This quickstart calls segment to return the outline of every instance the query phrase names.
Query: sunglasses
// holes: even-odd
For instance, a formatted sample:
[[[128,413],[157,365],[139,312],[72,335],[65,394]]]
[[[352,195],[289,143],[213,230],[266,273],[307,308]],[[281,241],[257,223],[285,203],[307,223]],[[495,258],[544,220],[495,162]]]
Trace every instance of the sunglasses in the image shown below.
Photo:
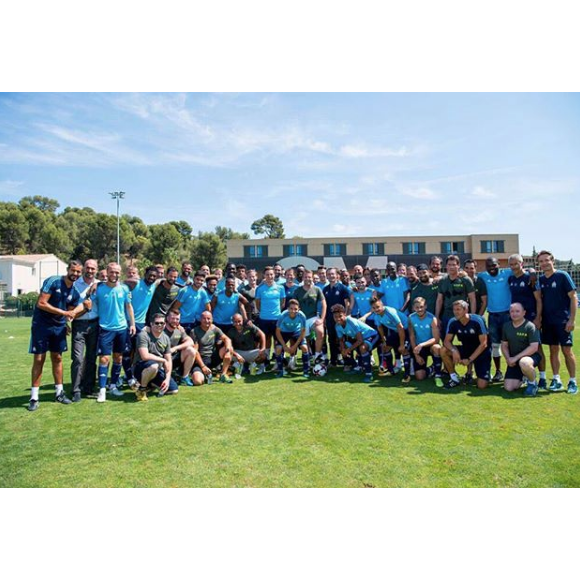
[[[166,324],[162,321],[158,321],[160,322],[153,322],[153,325],[158,326],[163,326]]]

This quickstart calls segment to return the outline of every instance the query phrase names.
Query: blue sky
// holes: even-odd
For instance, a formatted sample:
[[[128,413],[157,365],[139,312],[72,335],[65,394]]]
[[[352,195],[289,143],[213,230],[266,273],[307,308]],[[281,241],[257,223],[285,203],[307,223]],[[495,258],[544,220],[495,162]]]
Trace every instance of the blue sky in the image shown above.
[[[128,192],[121,212],[137,215],[150,224],[185,218],[197,232],[222,225],[249,232],[251,222],[269,212],[282,218],[288,236],[459,234],[474,233],[519,233],[522,252],[531,254],[532,246],[552,249],[558,257],[580,261],[578,225],[580,193],[580,96],[576,94],[366,94],[362,93],[264,94],[127,94],[93,93],[77,94],[0,94],[0,200],[15,201],[26,194],[55,197],[62,205],[88,206],[113,213],[115,208],[106,192],[120,190]]]

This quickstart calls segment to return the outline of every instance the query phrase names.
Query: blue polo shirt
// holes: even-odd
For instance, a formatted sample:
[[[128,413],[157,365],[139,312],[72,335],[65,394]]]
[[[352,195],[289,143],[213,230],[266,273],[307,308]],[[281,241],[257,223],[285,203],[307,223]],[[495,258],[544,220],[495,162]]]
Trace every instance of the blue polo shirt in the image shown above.
[[[135,322],[139,324],[145,324],[147,314],[151,301],[156,289],[156,283],[148,284],[145,280],[141,279],[135,286],[131,293],[131,300],[134,311]]]
[[[393,281],[390,277],[388,277],[382,280],[380,287],[377,291],[383,295],[382,301],[384,305],[392,307],[400,311],[402,309],[406,299],[406,295],[410,290],[409,283],[406,277],[397,276]]]
[[[214,323],[226,325],[232,324],[232,316],[238,312],[240,294],[234,291],[230,296],[227,295],[225,290],[224,290],[217,293],[215,307],[213,311],[213,315]]]
[[[176,299],[182,304],[180,310],[182,323],[192,323],[200,320],[201,315],[206,309],[207,304],[211,302],[211,299],[206,291],[203,287],[197,290],[191,285],[181,289]]]
[[[511,295],[509,283],[509,279],[511,274],[511,269],[500,269],[496,276],[492,276],[487,271],[478,273],[478,278],[483,279],[486,285],[488,296],[488,301],[487,308],[490,313],[497,313],[509,311],[511,303]]]
[[[278,320],[281,313],[280,300],[285,299],[285,291],[284,286],[275,283],[269,286],[265,283],[261,283],[256,290],[255,297],[260,300],[260,309],[259,318],[263,320]]]
[[[278,319],[276,326],[284,333],[290,333],[299,336],[302,330],[306,328],[306,317],[303,313],[299,311],[294,319],[290,317],[289,311],[285,310]]]

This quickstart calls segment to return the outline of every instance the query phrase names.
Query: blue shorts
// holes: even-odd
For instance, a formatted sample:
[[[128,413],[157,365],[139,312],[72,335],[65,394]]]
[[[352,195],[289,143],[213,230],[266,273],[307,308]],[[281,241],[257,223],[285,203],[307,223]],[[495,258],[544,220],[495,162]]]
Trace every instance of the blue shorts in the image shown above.
[[[113,353],[124,353],[127,349],[129,330],[125,329],[117,331],[111,331],[101,328],[99,329],[98,350],[98,355],[103,356],[107,356]]]
[[[277,324],[277,320],[266,320],[258,318],[256,323],[259,329],[263,331],[266,337],[271,336],[275,336]]]
[[[68,350],[66,338],[67,333],[67,329],[66,325],[58,326],[48,326],[44,324],[35,324],[33,323],[31,327],[31,335],[29,349],[29,354],[43,354],[48,351],[56,353],[61,353]]]
[[[193,322],[181,322],[181,326],[185,329],[186,333],[189,335],[192,329],[200,325],[200,321],[195,321]]]
[[[281,332],[284,343],[285,344],[289,341],[295,342],[295,341],[299,338],[300,334],[291,333],[287,332]],[[301,342],[299,346],[307,345],[306,344],[306,338],[304,338]],[[281,344],[278,340],[276,337],[276,342],[277,344]]]
[[[159,364],[159,370],[153,379],[148,383],[148,389],[151,384],[160,388],[160,387],[166,376],[162,363],[158,363],[154,361],[141,361],[135,365],[133,370],[134,376],[140,383],[143,371],[147,368],[155,364]],[[178,392],[178,386],[174,379],[170,377],[168,392]]]
[[[489,340],[491,345],[495,344],[497,345],[501,343],[503,325],[510,321],[510,317],[509,312],[492,313],[490,312],[488,316]]]
[[[487,381],[491,381],[491,364],[492,360],[491,353],[491,349],[488,347],[485,351],[478,356],[473,363],[473,365],[477,378]],[[475,349],[470,349],[466,346],[462,345],[456,345],[461,359],[468,359],[473,353]]]
[[[366,339],[364,339],[364,344],[366,344],[369,352],[373,352],[372,351],[377,345],[379,338],[379,337],[378,333]],[[348,341],[344,341],[348,349],[352,346],[353,342]]]
[[[522,380],[524,375],[519,365],[519,361],[514,367],[507,367],[505,374],[505,379],[509,379]],[[530,357],[533,361],[534,367],[538,367],[541,360],[541,356],[539,353],[535,353]]]
[[[555,346],[555,345],[567,347],[573,347],[573,333],[565,331],[566,322],[558,324],[550,324],[542,321],[541,336],[541,340],[542,344]]]

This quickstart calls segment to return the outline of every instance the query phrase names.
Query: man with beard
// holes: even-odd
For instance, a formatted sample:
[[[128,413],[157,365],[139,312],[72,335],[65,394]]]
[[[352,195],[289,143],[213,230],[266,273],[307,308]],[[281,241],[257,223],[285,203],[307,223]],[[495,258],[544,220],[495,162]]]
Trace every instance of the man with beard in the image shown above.
[[[178,385],[193,386],[190,375],[196,357],[197,351],[193,344],[193,340],[189,337],[185,328],[180,325],[180,314],[178,310],[172,309],[168,312],[166,319],[164,331],[170,340],[170,353],[172,357],[172,368],[173,372],[180,372],[181,379]]]
[[[411,290],[411,302],[413,305],[416,298],[423,298],[425,302],[426,311],[432,314],[435,314],[436,305],[438,292],[437,293],[437,288],[433,283],[427,264],[419,264],[417,268],[418,282]]]
[[[167,271],[166,279],[165,277],[160,284],[158,284],[153,294],[147,314],[147,321],[150,322],[152,318],[153,314],[161,313],[165,317],[170,308],[173,304],[177,297],[181,288],[176,283],[178,272],[175,267],[170,267]]]
[[[176,280],[176,284],[182,287],[189,285],[192,283],[191,275],[193,271],[192,263],[188,262],[183,262],[181,268],[181,273]]]
[[[476,309],[475,313],[480,316],[484,315],[487,308],[488,296],[487,286],[483,279],[477,275],[477,263],[474,259],[469,259],[464,262],[463,268],[465,272],[473,282],[476,298]]]
[[[406,311],[410,298],[410,291],[408,282],[406,277],[397,274],[397,266],[395,262],[387,262],[387,277],[381,281],[380,287],[377,291],[377,296],[382,299],[383,304],[391,307],[401,312]],[[406,265],[405,270],[406,273]]]
[[[195,326],[199,324],[200,317],[203,311],[211,310],[211,301],[209,295],[203,287],[205,277],[202,271],[197,271],[193,278],[193,283],[181,289],[172,308],[181,312],[181,323],[184,328],[188,332]]]
[[[46,353],[50,351],[53,375],[55,383],[55,394],[56,402],[67,404],[72,403],[66,396],[63,389],[63,376],[62,353],[67,350],[67,322],[74,320],[76,316],[82,312],[90,310],[91,306],[91,300],[81,301],[81,295],[74,285],[82,273],[82,264],[78,261],[74,260],[69,263],[66,276],[53,276],[46,279],[42,286],[39,298],[35,306],[32,321],[29,353],[33,355],[31,398],[28,405],[28,411],[36,411],[39,406],[39,390]]]

